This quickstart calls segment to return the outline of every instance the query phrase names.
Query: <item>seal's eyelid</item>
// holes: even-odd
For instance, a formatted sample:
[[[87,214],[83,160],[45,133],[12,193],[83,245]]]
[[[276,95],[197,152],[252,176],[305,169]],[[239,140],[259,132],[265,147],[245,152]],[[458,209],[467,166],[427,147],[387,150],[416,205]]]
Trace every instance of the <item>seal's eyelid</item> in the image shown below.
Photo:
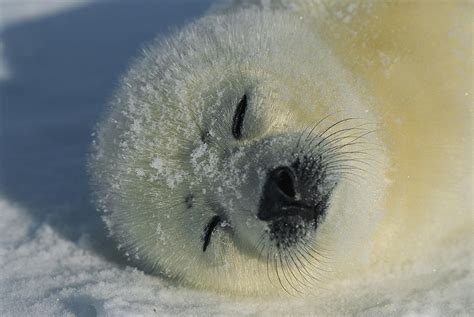
[[[248,101],[247,94],[244,94],[238,104],[233,117],[232,128],[232,133],[235,139],[240,139],[242,135],[242,128],[244,119],[248,104]]]
[[[222,222],[222,220],[220,216],[216,215],[217,216],[212,217],[208,224],[206,226],[204,230],[204,234],[202,238],[203,242],[203,252],[205,252],[210,243],[211,238],[212,234],[217,226],[218,224]]]

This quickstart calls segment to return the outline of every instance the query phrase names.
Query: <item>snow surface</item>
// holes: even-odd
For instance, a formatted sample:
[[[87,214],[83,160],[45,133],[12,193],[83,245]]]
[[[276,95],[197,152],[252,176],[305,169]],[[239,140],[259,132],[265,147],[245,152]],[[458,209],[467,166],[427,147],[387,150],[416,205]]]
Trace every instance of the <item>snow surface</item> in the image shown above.
[[[324,299],[256,299],[234,298],[180,288],[128,266],[127,261],[116,252],[114,244],[106,237],[103,224],[89,201],[88,183],[84,167],[93,127],[118,79],[144,42],[159,34],[164,34],[204,13],[211,0],[190,1],[99,2],[48,0],[36,1],[0,0],[0,107],[0,316],[176,316],[241,315],[246,316],[381,315],[435,316],[474,314],[472,299],[473,281],[469,245],[444,256],[448,261],[439,269],[420,263],[386,276],[373,276],[370,282],[361,278],[335,287]]]
[[[2,199],[0,203],[1,220],[0,228],[0,316],[7,316],[274,316],[353,315],[376,316],[382,315],[429,316],[445,316],[449,315],[468,316],[472,311],[472,276],[467,269],[470,261],[466,254],[453,256],[459,260],[443,267],[440,271],[422,266],[407,268],[412,273],[408,277],[399,272],[390,276],[375,276],[368,286],[366,281],[355,281],[340,285],[325,298],[307,300],[288,298],[283,300],[234,298],[179,288],[128,266],[108,250],[112,246],[105,244],[99,246],[95,244],[93,235],[86,231],[77,239],[67,238],[56,230],[54,225],[33,219],[27,210]],[[415,288],[412,283],[411,278],[418,280]]]

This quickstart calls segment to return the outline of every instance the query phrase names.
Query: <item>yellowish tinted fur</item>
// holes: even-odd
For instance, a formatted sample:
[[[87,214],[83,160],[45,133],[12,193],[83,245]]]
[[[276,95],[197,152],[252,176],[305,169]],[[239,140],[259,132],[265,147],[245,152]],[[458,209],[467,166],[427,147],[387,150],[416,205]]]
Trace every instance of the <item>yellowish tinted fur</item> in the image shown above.
[[[357,81],[361,80],[365,97],[371,100],[371,110],[380,121],[380,134],[386,147],[386,154],[389,164],[384,172],[390,184],[386,190],[383,217],[377,226],[376,233],[372,240],[374,247],[370,254],[371,264],[364,269],[373,269],[372,264],[380,265],[382,270],[435,255],[442,257],[443,248],[455,248],[460,244],[467,246],[473,242],[474,230],[473,181],[473,122],[474,54],[473,41],[474,1],[414,0],[389,1],[329,0],[305,0],[241,1],[235,0],[237,6],[255,6],[269,10],[286,10],[313,25],[316,31],[333,51],[336,58],[353,74]]]
[[[208,44],[206,36],[214,31],[198,32],[191,28],[183,38],[197,54],[186,55],[188,47],[177,40],[160,52],[152,47],[129,74],[109,116],[99,129],[98,144],[93,169],[97,176],[99,202],[106,213],[106,221],[119,242],[145,267],[197,287],[242,294],[268,294],[281,289],[268,281],[266,261],[247,255],[239,244],[246,239],[245,228],[234,236],[216,232],[215,243],[205,255],[202,251],[201,232],[212,213],[205,199],[196,199],[195,220],[184,206],[183,200],[194,180],[187,180],[173,188],[165,184],[166,178],[146,182],[136,171],[156,174],[153,159],[158,155],[171,171],[184,171],[194,176],[188,156],[199,148],[199,132],[193,125],[194,120],[211,127],[209,113],[216,113],[223,128],[229,124],[235,101],[241,97],[242,87],[258,81],[256,96],[262,96],[260,106],[264,119],[248,126],[249,138],[268,137],[279,133],[302,132],[330,112],[341,111],[326,122],[331,123],[351,115],[378,122],[378,136],[370,137],[369,141],[383,144],[380,152],[373,154],[378,162],[369,168],[376,175],[367,184],[339,189],[335,194],[325,222],[317,229],[316,242],[333,249],[331,269],[350,279],[362,272],[386,272],[436,254],[441,260],[444,250],[472,241],[472,89],[473,79],[472,56],[472,4],[451,2],[299,1],[264,1],[262,15],[249,11],[217,19],[206,17],[199,23],[215,23],[212,28],[238,28],[237,32],[215,32],[221,37]],[[224,90],[224,97],[231,101],[221,107],[205,98],[227,84],[227,79],[234,83]],[[328,286],[330,274],[319,271],[315,269],[321,279],[313,289],[317,293]],[[224,128],[222,145],[227,149],[240,144],[228,137]],[[258,192],[259,188],[243,187],[223,189],[231,194],[242,189]],[[281,46],[270,49],[254,38],[262,35],[262,43],[276,43]],[[209,146],[205,154],[220,154],[220,149]],[[261,33],[246,30],[246,26],[262,28]],[[208,190],[217,192],[218,186],[206,184]],[[281,47],[283,39],[295,46]],[[173,67],[155,67],[155,61]],[[225,50],[214,49],[213,43],[219,43]],[[273,53],[273,59],[261,55]],[[302,34],[292,35],[299,28]],[[315,61],[323,65],[309,65]],[[267,11],[278,11],[274,16]]]
[[[465,1],[395,1],[388,3],[363,1],[339,5],[335,4],[324,6],[333,18],[323,21],[324,35],[336,50],[338,56],[359,78],[363,78],[369,86],[369,91],[377,100],[373,103],[382,120],[381,134],[387,147],[390,164],[387,174],[391,182],[386,194],[385,215],[379,226],[373,258],[376,262],[385,259],[390,262],[420,256],[426,251],[443,252],[439,245],[449,239],[472,239],[473,228],[472,175],[472,142],[473,71],[472,38],[473,4]],[[351,20],[344,24],[344,18],[350,15],[348,8],[356,3],[367,6],[366,13],[353,16]],[[344,12],[342,18],[336,18],[336,12]]]

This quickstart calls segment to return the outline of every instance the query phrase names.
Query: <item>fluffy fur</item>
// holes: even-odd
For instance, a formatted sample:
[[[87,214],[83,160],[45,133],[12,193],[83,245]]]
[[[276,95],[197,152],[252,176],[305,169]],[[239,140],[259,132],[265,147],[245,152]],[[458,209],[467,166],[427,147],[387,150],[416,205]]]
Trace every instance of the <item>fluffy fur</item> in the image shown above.
[[[472,65],[469,61],[471,5],[398,1],[387,4],[377,2],[292,1],[239,2],[237,7],[204,17],[166,40],[150,45],[125,76],[109,111],[99,126],[91,166],[98,202],[108,227],[121,246],[141,267],[196,287],[229,292],[266,294],[285,291],[291,294],[317,292],[333,278],[346,278],[357,272],[386,269],[437,251],[440,244],[463,239],[472,228],[471,111]],[[335,186],[325,216],[319,220],[316,231],[309,229],[299,250],[281,252],[274,246],[266,223],[256,218],[266,170],[290,163],[295,153],[322,156],[337,168],[333,174]],[[230,132],[236,105],[244,94],[250,97],[241,139],[235,140]],[[208,249],[203,253],[203,236],[210,219],[218,214],[225,218],[213,232]],[[328,184],[323,182],[321,191],[327,190]]]

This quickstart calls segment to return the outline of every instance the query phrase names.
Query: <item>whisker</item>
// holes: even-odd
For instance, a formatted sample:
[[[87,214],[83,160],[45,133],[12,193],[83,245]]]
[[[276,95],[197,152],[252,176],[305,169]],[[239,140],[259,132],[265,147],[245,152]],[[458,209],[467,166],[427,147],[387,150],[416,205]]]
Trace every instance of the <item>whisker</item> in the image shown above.
[[[318,286],[312,281],[307,279],[306,274],[309,274],[308,278],[310,278],[317,281],[309,272],[308,273],[305,266],[298,257],[296,254],[296,260],[301,264],[299,265],[297,264],[294,258],[292,253],[290,251],[289,256],[290,254],[290,259],[294,264],[298,272],[302,278],[306,282],[310,285],[314,287]],[[306,273],[301,271],[306,271]],[[301,269],[300,267],[301,265]]]
[[[328,264],[332,263],[331,259],[320,251],[319,251],[314,248],[308,243],[305,243],[301,246],[308,251],[312,251],[313,252],[319,256],[325,259],[325,261],[319,260],[310,252],[307,253],[308,255],[318,261],[320,261],[321,264]],[[328,272],[330,272],[329,270]]]
[[[363,158],[364,160],[378,162],[376,163],[381,163],[377,160],[373,159],[373,155],[364,151],[343,151],[341,152],[336,152],[333,154],[326,156],[323,155],[325,161],[329,161],[335,158],[342,157],[348,157]],[[371,149],[365,149],[367,151]]]
[[[328,128],[321,133],[320,132],[319,137],[323,137],[325,133],[329,131],[336,126],[345,122],[347,122],[353,120],[359,120],[362,118],[355,118],[351,117],[353,118],[348,118],[342,119],[329,126]]]
[[[347,171],[337,171],[337,170],[334,172],[328,173],[327,176],[335,176],[339,179],[340,179],[344,177],[350,177],[348,176],[356,177],[356,179],[361,180],[365,182],[367,181],[367,178],[362,175],[355,173],[354,173]],[[355,179],[351,179],[354,181],[355,181]]]
[[[281,252],[279,258],[282,270],[283,275],[285,278],[285,279],[290,287],[297,292],[297,293],[302,294],[293,284],[290,280],[292,278],[289,278],[285,272],[285,266],[283,262]],[[291,270],[287,265],[287,269],[291,272]]]
[[[288,256],[286,255],[291,253],[289,252],[291,251],[287,250],[284,255],[286,266],[288,270],[295,280],[300,286],[304,286],[301,288],[305,288],[305,285],[301,283],[301,282],[296,276],[293,269],[292,270],[288,261]],[[294,286],[295,291],[299,293],[299,294],[303,294],[302,292],[295,287]]]
[[[325,164],[323,164],[323,168],[324,167],[330,166],[335,163],[346,162],[354,162],[362,164],[368,166],[372,166],[371,164],[365,161],[359,160],[361,159],[353,158],[344,158],[342,159],[338,159],[330,161],[329,161]]]
[[[368,131],[367,133],[359,133],[343,136],[336,138],[333,139],[328,142],[322,147],[321,148],[322,153],[324,154],[331,153],[333,149],[336,149],[344,145],[349,144],[354,144],[353,142],[357,140],[359,138],[365,138],[368,132],[372,133],[372,131]],[[342,141],[347,139],[351,140],[349,141],[344,143]],[[363,144],[361,143],[356,143],[359,144]]]
[[[311,286],[316,287],[318,287],[321,280],[320,279],[316,277],[307,270],[306,267],[297,254],[296,255],[295,253],[293,258],[293,254],[290,253],[290,258],[293,262],[295,265],[297,269],[299,274],[303,280]],[[298,265],[296,261],[300,264]],[[296,260],[295,262],[295,256]]]
[[[268,250],[267,255],[266,263],[266,267],[267,275],[268,279],[273,286],[275,287],[275,285],[274,285],[272,280],[270,276],[269,261],[270,263],[270,255],[273,249],[272,245]]]
[[[282,288],[288,295],[293,296],[286,288],[283,284],[281,279],[280,276],[278,266],[278,261],[275,260],[274,263],[275,271],[279,282]],[[277,251],[278,256],[280,256],[279,250]],[[274,257],[276,258],[277,255],[275,253]]]
[[[350,176],[345,176],[341,174],[338,174],[337,176],[338,180],[342,180],[346,181],[350,184],[354,186],[359,186],[362,184],[359,182],[356,181],[358,180],[348,177]]]
[[[365,173],[369,173],[370,172],[361,167],[353,165],[345,164],[341,164],[336,163],[332,164],[328,164],[324,169],[325,171],[340,170],[347,169],[351,170],[355,170],[360,171]]]
[[[324,136],[324,134],[334,127],[345,122],[358,119],[359,118],[347,118],[338,121],[331,125],[325,130],[321,133],[317,134],[311,138],[311,139],[307,144],[306,142],[307,150],[305,154],[309,153],[307,152],[310,151],[314,151],[317,147],[318,146],[313,146],[312,144],[316,138],[323,138],[323,140],[327,139],[322,137]]]
[[[320,124],[325,120],[331,116],[339,112],[337,112],[337,111],[333,113],[328,114],[317,122],[312,128],[309,132],[307,136],[306,136],[304,141],[305,143],[308,138],[319,125]],[[298,147],[300,143],[300,139],[299,138],[297,145],[298,143]],[[298,148],[297,146],[295,149],[295,153]]]
[[[315,274],[317,271],[321,271],[320,267],[318,266],[305,256],[305,253],[307,253],[307,251],[303,251],[301,248],[297,247],[296,250],[297,253],[306,261],[307,265],[316,270]],[[319,277],[317,278],[312,274],[308,272],[312,278],[314,278],[316,281],[321,282],[321,280]]]
[[[326,141],[331,141],[339,139],[340,138],[332,138],[335,136],[341,133],[351,131],[357,130],[362,131],[367,131],[367,129],[361,127],[371,124],[370,123],[366,123],[355,127],[341,129],[334,132],[322,139],[316,146],[317,147],[321,145],[322,147],[326,146],[321,144]]]
[[[333,251],[326,248],[321,247],[316,241],[311,241],[303,240],[303,242],[302,246],[309,247],[309,249],[318,255],[326,260],[330,261],[330,257],[328,254],[328,253],[332,253]],[[312,243],[314,246],[313,248],[311,245]]]
[[[345,146],[356,145],[366,144],[373,145],[378,145],[370,142],[355,142],[358,140],[362,138],[363,138],[369,134],[374,133],[374,131],[370,131],[368,132],[363,134],[356,137],[351,141],[350,142],[339,145],[336,145],[332,147],[323,150],[325,154],[330,153],[331,153],[336,150],[340,150],[342,148],[347,147]]]
[[[340,164],[338,165],[330,166],[325,169],[325,171],[331,173],[335,171],[337,172],[339,171],[343,172],[350,171],[356,171],[361,172],[364,174],[359,176],[364,177],[363,175],[369,175],[373,177],[374,177],[375,174],[373,172],[363,168],[357,166],[344,164]]]

